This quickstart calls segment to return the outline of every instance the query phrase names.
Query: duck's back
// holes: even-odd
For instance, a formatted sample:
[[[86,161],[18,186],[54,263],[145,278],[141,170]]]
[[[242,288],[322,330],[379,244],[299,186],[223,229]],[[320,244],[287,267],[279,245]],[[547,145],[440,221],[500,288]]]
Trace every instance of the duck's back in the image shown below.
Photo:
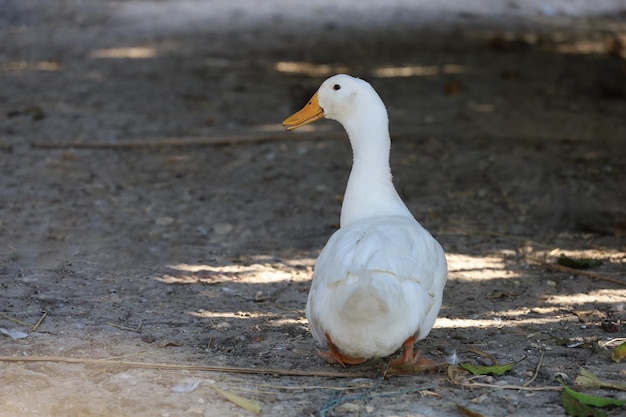
[[[444,252],[434,238],[411,217],[401,216],[380,216],[359,220],[339,229],[330,239],[317,260],[306,312],[314,337],[324,345],[327,333],[342,352],[359,357],[370,358],[388,355],[398,349],[409,336],[416,334],[418,340],[426,336],[432,328],[441,305],[443,288],[446,282],[447,270]]]

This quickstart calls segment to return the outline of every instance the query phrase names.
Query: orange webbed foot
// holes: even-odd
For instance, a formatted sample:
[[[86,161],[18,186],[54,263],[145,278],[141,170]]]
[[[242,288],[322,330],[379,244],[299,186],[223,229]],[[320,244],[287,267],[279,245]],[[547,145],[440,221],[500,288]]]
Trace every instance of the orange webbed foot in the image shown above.
[[[416,374],[438,369],[448,364],[432,361],[422,357],[419,352],[414,353],[414,344],[415,340],[414,336],[410,336],[403,344],[403,353],[402,357],[392,360],[384,376],[388,376],[396,374]]]

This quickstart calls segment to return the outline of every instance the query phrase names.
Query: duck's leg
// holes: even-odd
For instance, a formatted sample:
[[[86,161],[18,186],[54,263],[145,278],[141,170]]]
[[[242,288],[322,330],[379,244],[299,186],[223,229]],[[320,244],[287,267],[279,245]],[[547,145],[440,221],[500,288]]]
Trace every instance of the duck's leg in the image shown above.
[[[403,346],[403,354],[401,358],[396,359],[391,362],[391,367],[400,367],[407,363],[414,363],[416,359],[420,357],[419,352],[415,356],[414,351],[414,347],[415,337],[416,336],[412,335],[404,341]]]
[[[366,361],[368,359],[357,358],[341,353],[334,344],[328,334],[325,334],[326,339],[329,349],[328,351],[322,351],[318,352],[319,356],[329,363],[334,364],[339,364],[343,366],[360,364]]]
[[[413,335],[407,338],[403,344],[403,356],[394,360],[390,364],[391,368],[417,371],[422,370],[427,370],[439,367],[441,364],[422,357],[419,352],[414,353],[415,336]]]

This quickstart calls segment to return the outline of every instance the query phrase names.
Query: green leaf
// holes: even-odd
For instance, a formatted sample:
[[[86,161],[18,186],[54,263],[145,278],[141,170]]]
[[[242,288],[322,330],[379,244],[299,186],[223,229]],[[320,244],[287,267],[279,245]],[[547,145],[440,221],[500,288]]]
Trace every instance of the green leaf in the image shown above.
[[[575,269],[587,269],[595,267],[602,265],[602,261],[595,259],[586,258],[582,258],[578,259],[569,257],[563,254],[557,259],[557,264],[567,267]]]
[[[626,341],[618,346],[614,349],[611,355],[611,357],[614,361],[619,363],[620,362],[626,359]]]
[[[561,395],[563,406],[567,415],[574,417],[606,417],[607,413],[602,410],[595,409],[589,406],[582,403],[570,395],[564,390]]]
[[[460,366],[470,372],[474,375],[482,375],[493,374],[498,376],[502,375],[514,367],[514,363],[505,364],[503,365],[481,366],[475,366],[469,363],[461,363]]]
[[[581,393],[573,390],[566,385],[560,380],[557,381],[563,386],[564,391],[568,393],[572,397],[584,404],[589,405],[596,407],[617,406],[621,406],[626,404],[626,400],[616,400],[611,398],[599,397]]]

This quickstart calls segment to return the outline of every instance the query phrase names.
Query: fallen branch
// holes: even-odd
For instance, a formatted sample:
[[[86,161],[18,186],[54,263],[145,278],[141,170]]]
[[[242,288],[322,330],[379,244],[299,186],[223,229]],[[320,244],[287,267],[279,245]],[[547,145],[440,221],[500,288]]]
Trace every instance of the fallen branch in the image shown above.
[[[24,357],[0,356],[0,362],[40,362],[67,363],[87,365],[112,366],[121,366],[131,368],[164,369],[169,370],[188,370],[229,373],[258,374],[264,374],[290,376],[324,377],[337,378],[351,378],[372,377],[365,373],[355,373],[324,371],[315,371],[263,368],[230,367],[206,365],[186,365],[155,363],[132,362],[109,360],[89,359],[73,358],[53,356],[38,356]]]
[[[535,263],[543,267],[554,271],[563,272],[579,275],[582,275],[591,278],[604,281],[609,282],[623,286],[626,286],[626,281],[611,277],[601,274],[584,270],[576,269],[564,266],[558,264],[545,262],[540,260],[534,260]]]

